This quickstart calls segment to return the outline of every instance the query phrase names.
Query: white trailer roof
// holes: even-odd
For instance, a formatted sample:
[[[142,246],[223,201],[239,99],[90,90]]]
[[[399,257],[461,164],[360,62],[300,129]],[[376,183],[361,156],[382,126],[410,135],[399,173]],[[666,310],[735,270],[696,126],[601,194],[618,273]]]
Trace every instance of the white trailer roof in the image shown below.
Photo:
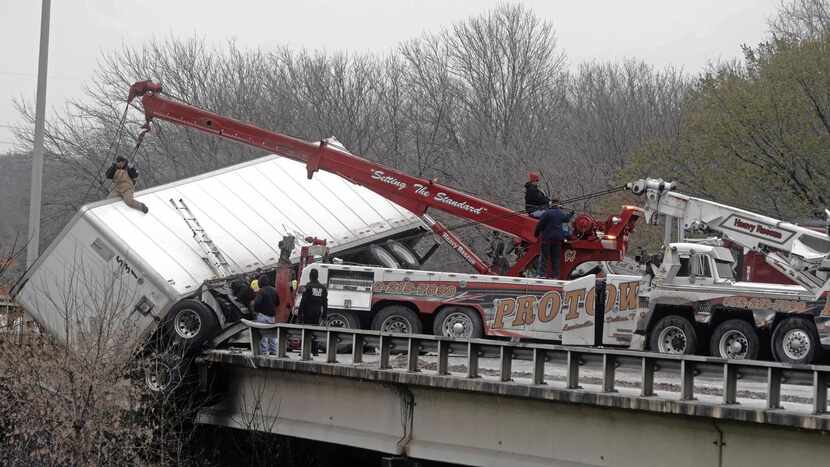
[[[174,288],[183,294],[216,275],[202,259],[203,253],[194,239],[192,232],[170,201],[183,199],[202,226],[230,264],[232,272],[244,272],[275,264],[279,257],[278,243],[285,234],[294,234],[300,243],[307,235],[326,239],[331,250],[336,252],[423,225],[417,216],[380,196],[330,173],[317,172],[311,180],[307,179],[305,165],[272,155],[227,168],[138,192],[135,198],[150,207],[148,215],[130,208],[120,200],[108,200],[84,206],[79,215],[106,231],[111,241],[122,242]],[[299,256],[299,245],[291,256]]]

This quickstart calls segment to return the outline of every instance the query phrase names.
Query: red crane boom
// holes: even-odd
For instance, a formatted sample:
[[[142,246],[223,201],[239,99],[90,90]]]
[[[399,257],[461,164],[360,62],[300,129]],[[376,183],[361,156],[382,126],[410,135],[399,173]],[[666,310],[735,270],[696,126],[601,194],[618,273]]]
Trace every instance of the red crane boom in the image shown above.
[[[266,150],[305,164],[309,179],[318,169],[333,173],[369,189],[422,217],[435,233],[444,239],[481,273],[493,273],[488,266],[445,227],[425,214],[430,207],[486,226],[517,238],[526,245],[524,253],[507,273],[518,276],[539,254],[539,245],[534,233],[537,220],[525,214],[467,194],[431,180],[416,177],[357,156],[324,141],[313,143],[271,131],[266,130],[183,103],[163,95],[161,85],[150,81],[139,81],[130,87],[128,102],[140,96],[146,119],[145,129],[149,131],[151,119],[157,118]],[[563,255],[562,273],[565,278],[575,266],[585,261],[620,260],[625,252],[628,234],[640,216],[641,209],[633,207],[625,207],[619,217],[610,218],[605,229],[593,228],[594,234],[567,243]]]

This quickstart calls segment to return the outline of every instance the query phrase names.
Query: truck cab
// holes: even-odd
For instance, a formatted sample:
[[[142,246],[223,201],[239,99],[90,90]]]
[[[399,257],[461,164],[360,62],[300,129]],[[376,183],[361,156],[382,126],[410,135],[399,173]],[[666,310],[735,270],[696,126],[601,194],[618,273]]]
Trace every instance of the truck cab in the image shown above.
[[[655,278],[655,282],[659,285],[673,284],[678,285],[700,286],[709,285],[732,285],[735,281],[734,267],[735,263],[729,248],[689,243],[674,243],[666,247],[663,261]]]

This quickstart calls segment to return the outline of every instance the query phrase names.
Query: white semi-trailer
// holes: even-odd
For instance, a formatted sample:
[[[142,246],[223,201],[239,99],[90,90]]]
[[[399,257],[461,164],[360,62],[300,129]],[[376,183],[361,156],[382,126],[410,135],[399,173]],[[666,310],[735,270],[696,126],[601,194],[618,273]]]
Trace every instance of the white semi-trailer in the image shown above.
[[[377,194],[332,174],[322,173],[309,181],[304,165],[273,155],[136,193],[136,199],[149,207],[148,215],[128,207],[119,199],[109,199],[83,206],[13,289],[13,296],[49,334],[68,344],[84,337],[89,328],[109,316],[129,325],[134,336],[146,337],[162,323],[171,325],[180,338],[209,338],[230,322],[228,304],[234,299],[204,284],[232,276],[275,268],[280,258],[279,243],[285,236],[326,238],[330,251],[344,257],[378,254],[378,243],[397,237],[411,238],[413,231],[424,229],[421,219]],[[296,246],[290,256],[296,259],[301,245]],[[384,250],[387,257],[395,258],[395,250]],[[404,245],[393,241],[398,250]]]

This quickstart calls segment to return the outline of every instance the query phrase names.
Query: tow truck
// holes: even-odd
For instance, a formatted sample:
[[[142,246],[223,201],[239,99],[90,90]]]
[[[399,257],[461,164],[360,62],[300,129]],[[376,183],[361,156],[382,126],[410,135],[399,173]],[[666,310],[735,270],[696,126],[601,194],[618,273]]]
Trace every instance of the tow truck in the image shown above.
[[[658,179],[642,179],[628,184],[628,190],[643,197],[647,223],[664,225],[666,245],[660,265],[650,265],[650,282],[640,290],[641,309],[637,318],[631,347],[670,353],[694,353],[702,350],[708,340],[709,354],[725,358],[757,358],[768,347],[774,359],[789,363],[812,363],[820,357],[822,349],[830,349],[830,307],[827,300],[828,280],[827,272],[830,237],[824,233],[742,209],[676,192],[674,183]],[[735,281],[733,256],[725,246],[686,242],[686,235],[694,232],[708,234],[715,233],[726,241],[763,256],[765,262],[796,284],[790,285]],[[674,232],[679,242],[670,243]]]

